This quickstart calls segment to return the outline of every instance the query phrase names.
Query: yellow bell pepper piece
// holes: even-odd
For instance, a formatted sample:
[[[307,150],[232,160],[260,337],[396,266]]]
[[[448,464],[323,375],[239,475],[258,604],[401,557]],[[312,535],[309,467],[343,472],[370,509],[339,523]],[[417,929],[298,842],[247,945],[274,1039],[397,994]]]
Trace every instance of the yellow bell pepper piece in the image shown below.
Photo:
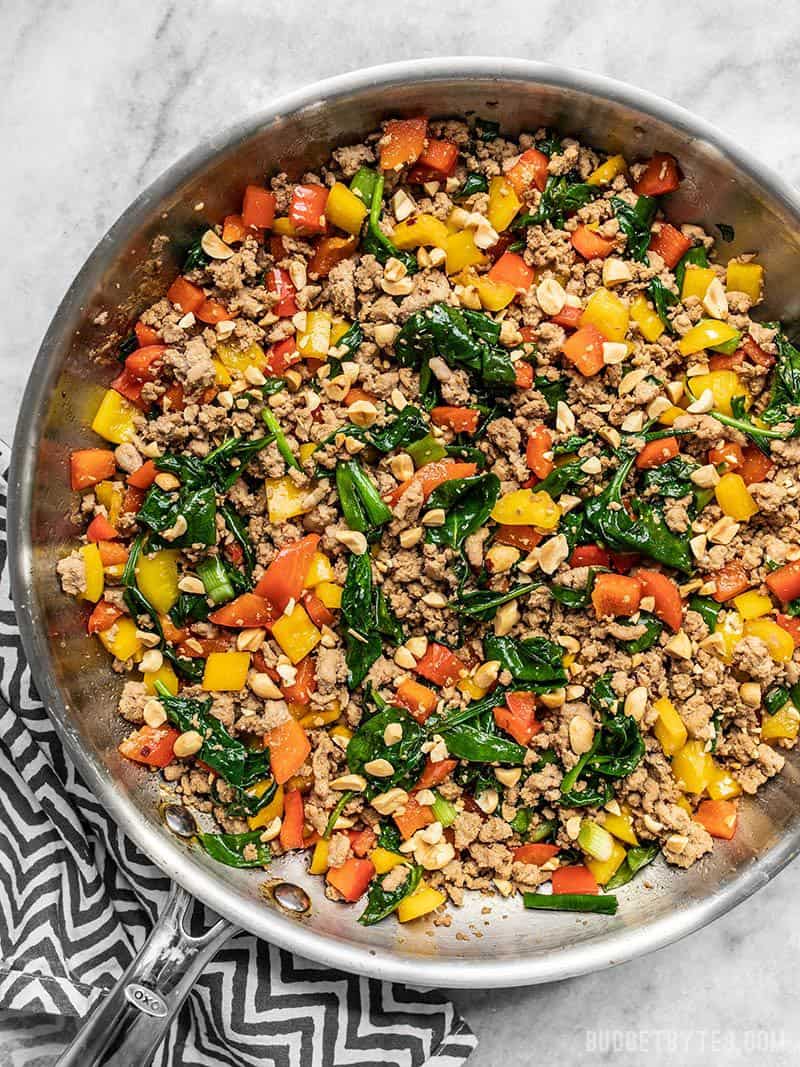
[[[338,705],[335,704],[327,709],[312,712],[308,712],[300,716],[298,720],[303,727],[307,729],[311,729],[320,728],[329,724],[337,721],[341,713]]]
[[[143,672],[143,681],[149,693],[156,694],[155,682],[159,681],[166,687],[173,696],[177,695],[179,688],[178,678],[173,669],[168,662],[164,662],[160,668],[155,672]]]
[[[401,222],[396,226],[392,235],[392,241],[399,248],[403,250],[409,250],[421,247],[432,247],[446,248],[450,233],[445,223],[431,214],[419,214],[405,221]]]
[[[395,867],[409,862],[408,857],[377,846],[371,853],[369,857],[375,867],[377,875],[383,875]]]
[[[707,788],[708,795],[714,800],[729,799],[742,794],[742,787],[730,772],[718,765],[712,758],[713,770]]]
[[[716,276],[713,268],[705,268],[692,265],[688,265],[685,271],[681,294],[681,299],[684,300],[690,297],[694,297],[702,301],[707,291],[709,286]]]
[[[606,812],[603,817],[602,825],[615,837],[619,840],[628,844],[635,846],[639,844],[638,839],[634,831],[631,816],[625,813],[618,815]]]
[[[333,568],[327,555],[319,551],[315,551],[313,555],[303,584],[304,588],[314,588],[322,582],[332,582],[335,578],[335,573]]]
[[[305,329],[297,333],[297,347],[302,356],[325,360],[331,344],[331,333],[332,319],[330,313],[323,311],[308,311],[306,315],[306,325]]]
[[[721,478],[714,491],[716,499],[724,514],[729,516],[737,521],[745,521],[757,513],[759,509],[742,477],[732,472],[727,472]]]
[[[492,510],[491,517],[497,522],[504,525],[532,525],[547,531],[556,530],[562,513],[561,507],[544,491],[535,492],[530,489],[522,489],[509,492],[500,497]]]
[[[287,474],[277,478],[269,478],[265,480],[269,522],[276,524],[281,523],[311,510],[311,506],[305,503],[309,494],[307,490],[297,486]]]
[[[232,378],[225,365],[218,359],[212,359],[215,373],[215,384],[224,389],[232,383]]]
[[[646,298],[640,292],[634,299],[630,308],[630,317],[637,324],[642,335],[648,342],[654,342],[661,336],[665,329],[664,323]]]
[[[129,659],[137,660],[141,658],[142,646],[136,634],[137,626],[131,617],[122,617],[116,621],[111,628],[98,634],[99,639],[106,649],[117,659],[124,662]]]
[[[658,715],[654,729],[655,734],[665,754],[671,756],[680,751],[688,739],[688,732],[678,712],[671,700],[666,697],[662,697],[655,701],[653,706]]]
[[[616,155],[610,157],[595,169],[586,180],[588,185],[601,185],[609,183],[618,175],[625,172],[626,168],[626,163],[625,158],[621,155]]]
[[[488,259],[484,254],[475,244],[473,230],[463,230],[448,236],[445,246],[446,256],[446,274],[451,275],[456,274],[468,267],[488,264]]]
[[[472,701],[482,699],[489,690],[479,685],[470,676],[459,680],[456,684],[460,691],[469,697]]]
[[[758,618],[769,614],[772,610],[772,603],[769,597],[754,590],[750,590],[733,598],[733,603],[740,616],[745,620]]]
[[[630,314],[629,307],[622,299],[612,292],[601,287],[592,294],[579,320],[580,326],[594,325],[608,341],[619,342],[624,340],[628,329]]]
[[[123,493],[110,481],[104,481],[97,484],[94,489],[95,495],[98,502],[106,508],[108,520],[112,526],[116,525],[120,515],[123,497]]]
[[[738,613],[730,612],[723,622],[716,625],[714,632],[721,635],[723,642],[723,650],[720,658],[726,663],[732,663],[734,650],[744,635],[741,618]]]
[[[688,793],[700,794],[705,790],[713,774],[713,760],[709,752],[705,752],[705,742],[700,740],[690,740],[672,757],[672,770],[680,789]]]
[[[732,341],[739,336],[739,331],[729,324],[719,320],[711,319],[703,319],[683,336],[679,343],[679,351],[685,356],[692,355],[705,349],[712,348]]]
[[[510,182],[504,177],[498,176],[491,179],[489,185],[489,199],[487,215],[491,226],[499,233],[503,232],[511,223],[521,208],[522,204]]]
[[[105,393],[91,425],[92,430],[100,436],[112,443],[119,444],[129,441],[135,433],[134,418],[142,414],[135,406],[113,389],[109,389]]]
[[[202,683],[202,688],[207,691],[238,692],[244,688],[250,664],[250,652],[229,651],[229,652],[211,652],[206,660]]]
[[[751,397],[746,387],[742,382],[737,372],[732,370],[718,370],[690,377],[687,383],[692,394],[695,398],[699,398],[706,389],[710,390],[714,398],[715,410],[727,415],[732,415],[732,408],[731,403],[734,397],[743,397],[746,409],[751,405]]]
[[[332,610],[341,608],[342,596],[342,586],[330,581],[323,581],[316,586],[314,591],[322,602],[327,608]]]
[[[364,219],[368,210],[363,201],[358,197],[343,183],[337,182],[331,188],[325,206],[325,216],[333,225],[353,235],[359,234]]]
[[[691,804],[685,795],[681,794],[676,801],[676,804],[690,815],[693,815],[694,810]]]
[[[616,839],[612,844],[612,853],[608,860],[599,861],[588,856],[585,859],[585,863],[599,885],[605,885],[613,876],[626,858],[627,851]]]
[[[313,443],[305,443],[300,445],[298,449],[299,459],[302,465],[309,461],[317,449],[317,445]]]
[[[216,353],[226,370],[235,372],[239,374],[244,374],[248,367],[254,366],[263,371],[267,364],[267,358],[261,346],[254,342],[242,350],[232,343],[222,343],[217,345]]]
[[[481,303],[484,309],[494,312],[500,311],[511,303],[516,295],[516,288],[508,283],[494,281],[485,276],[476,277],[475,283]]]
[[[730,260],[727,267],[726,287],[727,291],[741,292],[748,296],[754,304],[760,302],[762,296],[764,267],[754,262],[742,263],[735,260]]]
[[[348,331],[353,324],[349,321],[341,319],[334,319],[331,324],[330,343],[331,347],[335,346]]]
[[[255,829],[268,826],[274,819],[283,815],[284,807],[284,785],[279,785],[271,801],[254,815],[247,818],[250,829]],[[256,784],[247,791],[249,795],[260,797],[272,786],[272,779],[264,779]]]
[[[433,911],[446,901],[446,895],[422,882],[421,882],[417,890],[412,894],[401,901],[397,910],[399,922],[409,922]]]
[[[800,730],[800,712],[788,701],[786,704],[772,715],[765,714],[762,720],[761,729],[761,739],[765,741],[776,740],[793,740],[797,737]]]
[[[792,659],[794,648],[794,643],[790,634],[771,619],[758,618],[746,621],[744,625],[744,635],[758,638],[764,642],[773,661],[778,662],[787,662]]]
[[[151,554],[140,555],[135,571],[137,584],[141,593],[160,614],[167,614],[179,599],[177,562],[180,552],[175,549],[161,549]]]
[[[347,727],[341,724],[337,724],[329,731],[330,737],[338,737],[344,741],[348,741],[353,737],[353,732]]]
[[[671,426],[679,416],[685,413],[683,408],[673,405],[659,414],[657,421],[664,425]]]
[[[328,869],[329,840],[321,839],[316,842],[312,856],[311,862],[308,869],[310,874],[317,875],[324,874]]]
[[[85,574],[85,588],[78,598],[93,603],[97,603],[103,594],[104,586],[104,569],[97,544],[91,543],[81,547],[80,552],[83,558]]]
[[[283,615],[273,624],[272,635],[283,651],[289,658],[293,664],[298,663],[318,645],[321,639],[321,633],[313,623],[302,605],[297,604],[290,615]]]
[[[288,217],[279,217],[274,219],[272,227],[272,231],[275,235],[292,237],[297,235],[297,229]],[[327,204],[326,206],[326,214],[327,212]]]

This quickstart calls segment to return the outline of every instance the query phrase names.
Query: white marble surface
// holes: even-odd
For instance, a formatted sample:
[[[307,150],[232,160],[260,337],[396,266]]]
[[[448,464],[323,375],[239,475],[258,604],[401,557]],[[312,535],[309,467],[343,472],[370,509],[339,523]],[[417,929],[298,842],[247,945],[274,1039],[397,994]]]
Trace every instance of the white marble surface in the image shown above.
[[[714,122],[796,182],[800,179],[800,139],[794,119],[800,7],[783,2],[758,8],[749,0],[672,0],[670,4],[623,0],[589,3],[576,0],[409,0],[396,4],[366,0],[280,0],[3,0],[0,4],[0,144],[4,145],[0,184],[6,252],[0,259],[0,438],[10,438],[27,372],[50,316],[71,279],[100,236],[147,182],[209,132],[263,106],[271,97],[317,78],[383,61],[447,54],[511,55],[569,64],[618,77],[669,97]],[[780,1067],[800,1059],[800,1022],[789,997],[797,990],[799,864],[795,865],[733,914],[678,945],[614,970],[541,988],[455,994],[482,1041],[470,1067],[519,1067],[535,1063],[601,1063],[740,1067],[764,1056],[749,1047],[754,1034],[769,1034],[778,1048],[768,1059]],[[613,1031],[623,1051],[593,1051],[601,1031]]]

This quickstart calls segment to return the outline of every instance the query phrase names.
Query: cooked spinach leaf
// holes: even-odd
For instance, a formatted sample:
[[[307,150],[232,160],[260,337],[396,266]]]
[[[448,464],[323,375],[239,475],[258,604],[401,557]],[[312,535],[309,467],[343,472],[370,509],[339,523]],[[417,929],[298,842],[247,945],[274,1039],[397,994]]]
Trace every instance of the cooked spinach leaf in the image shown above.
[[[388,819],[381,819],[376,828],[377,838],[377,846],[385,849],[391,852],[397,852],[402,841],[402,837],[399,830],[394,822]]]
[[[488,191],[488,180],[483,174],[476,172],[471,172],[467,174],[463,184],[454,197],[457,200],[463,200],[477,193]]]
[[[489,633],[484,639],[484,649],[487,660],[499,660],[502,669],[508,669],[516,681],[530,684],[526,687],[535,692],[545,692],[562,687],[567,684],[567,675],[562,663],[564,651],[560,645],[541,636],[518,639],[505,636],[499,637]]]
[[[441,484],[429,496],[426,507],[430,510],[441,508],[445,511],[444,525],[427,528],[426,542],[459,549],[468,536],[476,532],[488,519],[499,495],[501,482],[493,472],[460,479],[452,479]]]
[[[182,267],[182,273],[186,274],[192,270],[205,268],[210,261],[210,258],[205,252],[202,247],[202,235],[199,235],[192,243],[187,250]]]
[[[655,616],[647,612],[640,612],[639,619],[639,624],[644,625],[646,631],[639,637],[634,639],[621,641],[621,646],[630,654],[640,653],[648,650],[654,646],[663,631],[663,623]]]
[[[450,755],[470,762],[481,763],[501,762],[517,765],[522,764],[525,754],[525,749],[515,742],[497,732],[493,724],[485,726],[472,722],[446,727],[444,736]]]
[[[261,388],[262,397],[269,397],[278,394],[286,388],[286,382],[283,378],[275,377],[271,377],[266,380],[265,384]]]
[[[600,541],[616,551],[634,551],[686,573],[692,573],[693,563],[687,542],[671,532],[656,509],[641,499],[633,499],[628,503],[635,517],[630,515],[622,500],[622,489],[631,470],[637,454],[634,450],[622,447],[616,452],[621,463],[605,490],[585,503],[586,526]]]
[[[800,406],[800,351],[780,331],[775,337],[775,343],[778,353],[778,357],[773,373],[771,393],[769,403],[761,415],[761,420],[771,426],[778,424],[789,423],[793,424],[788,436],[793,437],[800,434],[800,416],[789,413],[789,408]]]
[[[417,783],[427,756],[422,747],[427,737],[426,731],[402,708],[388,706],[381,711],[364,719],[348,743],[346,754],[349,771],[366,777],[368,784],[366,794],[368,799],[393,787],[408,789]],[[394,769],[392,776],[378,778],[371,776],[364,767],[375,759],[386,759]],[[384,732],[389,724],[399,724],[403,732],[401,740],[393,745],[387,745],[384,740]]]
[[[197,836],[205,851],[216,861],[235,868],[255,868],[265,866],[272,858],[271,850],[268,844],[261,842],[260,838],[263,830],[256,830],[237,834],[225,833],[211,833],[199,832]],[[256,855],[249,855],[253,850]]]
[[[546,491],[552,498],[556,499],[568,490],[585,486],[591,476],[581,469],[586,460],[582,458],[570,461],[554,468],[548,476],[536,485],[536,492]]]
[[[137,515],[137,520],[142,524],[148,526],[155,536],[151,538],[150,546],[154,549],[162,546],[182,548],[197,544],[208,546],[216,544],[216,495],[213,487],[197,488],[182,486],[178,492],[166,492],[154,484],[149,490]],[[186,523],[185,531],[177,537],[164,538],[164,533],[172,531],[183,518]]]
[[[516,218],[511,228],[515,230],[523,229],[531,225],[541,225],[549,221],[554,228],[563,229],[567,217],[597,197],[602,191],[599,187],[581,183],[571,183],[567,176],[549,175],[535,213],[526,213]]]
[[[124,363],[128,356],[138,349],[139,343],[137,336],[134,332],[130,332],[120,343],[117,350],[117,358],[120,362]]]
[[[500,324],[481,312],[455,307],[442,303],[436,303],[411,315],[400,330],[395,345],[396,356],[402,365],[426,369],[433,356],[440,356],[450,367],[467,369],[488,387],[511,386],[515,381],[515,370],[509,355],[499,344]]]
[[[709,630],[713,632],[715,628],[722,605],[712,598],[695,594],[690,598],[689,605],[689,609],[694,611],[701,615]]]
[[[485,143],[489,143],[500,135],[500,125],[499,121],[476,118],[474,130],[476,138]]]
[[[412,865],[408,870],[408,874],[405,880],[396,888],[388,891],[383,888],[383,877],[374,879],[370,884],[368,894],[368,900],[364,911],[357,921],[361,924],[367,926],[373,925],[387,917],[397,909],[402,900],[411,895],[418,887],[422,878],[423,868],[417,865]]]
[[[426,416],[419,408],[409,404],[391,421],[379,426],[364,428],[353,426],[347,428],[347,435],[364,441],[384,454],[392,451],[397,448],[405,447],[425,439],[429,433],[430,427]],[[332,436],[342,432],[338,429]]]
[[[370,208],[366,221],[362,242],[362,249],[365,254],[372,254],[384,266],[390,258],[400,260],[410,275],[418,271],[416,256],[411,252],[398,249],[387,235],[383,233],[380,227],[380,221],[383,204],[384,176],[365,168],[361,168],[354,178],[352,188],[361,175],[361,187],[366,188],[368,183],[365,173],[370,175],[369,182],[371,186],[369,197],[366,201]]]
[[[382,653],[382,636],[396,644],[403,641],[403,630],[387,605],[382,590],[374,588],[369,552],[362,555],[351,554],[348,561],[348,571],[342,593],[342,617],[347,623],[345,634],[348,687],[353,690],[363,681],[372,665]]]
[[[752,440],[755,445],[765,453],[769,453],[771,439],[785,439],[787,435],[776,429],[770,429],[763,425],[756,425],[745,407],[745,396],[734,396],[731,401],[732,415],[728,415],[715,411],[710,412],[711,416],[724,425],[737,429]],[[781,407],[777,404],[772,413],[780,422]]]
[[[558,135],[553,130],[547,130],[543,139],[536,141],[535,147],[550,158],[560,153],[562,149],[562,144]]]
[[[676,305],[679,301],[678,295],[668,289],[658,277],[653,277],[648,286],[648,292],[656,312],[669,333],[674,333],[674,328],[667,309]]]
[[[576,452],[586,444],[594,439],[590,436],[582,436],[574,434],[562,441],[554,443],[551,449],[554,456],[571,454]]]
[[[651,491],[654,495],[671,499],[679,499],[693,495],[695,488],[694,484],[691,480],[691,475],[697,468],[697,464],[680,456],[676,456],[663,464],[645,471],[643,479],[643,487]]]
[[[250,580],[255,563],[255,551],[250,541],[245,522],[230,505],[225,504],[218,508],[229,531],[233,536],[235,542],[241,547],[245,576]]]
[[[641,195],[633,205],[618,197],[612,197],[611,204],[620,227],[627,239],[626,246],[626,253],[632,259],[643,262],[647,261],[647,251],[650,240],[652,223],[657,209],[657,202],[653,197]]]
[[[566,401],[567,397],[567,379],[559,378],[554,380],[543,376],[536,376],[534,380],[534,386],[539,393],[543,396],[551,412],[555,412],[559,401]]]
[[[534,583],[529,582],[512,587],[505,592],[488,589],[477,589],[468,591],[461,594],[458,600],[451,602],[450,606],[459,614],[478,621],[490,621],[494,616],[498,607],[512,600],[530,593],[535,587]]]
[[[377,488],[356,459],[337,463],[336,470],[336,483],[339,500],[343,515],[350,529],[364,533],[373,532],[392,519],[392,512],[382,499]]]

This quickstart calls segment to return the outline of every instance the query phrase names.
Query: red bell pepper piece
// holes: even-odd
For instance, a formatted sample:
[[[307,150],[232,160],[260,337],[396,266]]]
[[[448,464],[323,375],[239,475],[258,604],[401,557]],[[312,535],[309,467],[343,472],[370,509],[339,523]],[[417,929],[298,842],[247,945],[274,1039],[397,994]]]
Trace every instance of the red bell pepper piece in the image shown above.
[[[800,596],[800,562],[795,561],[787,564],[773,571],[766,576],[765,581],[772,592],[785,604]],[[719,585],[719,578],[716,583]]]
[[[222,304],[215,300],[211,299],[205,299],[202,303],[195,311],[195,315],[198,320],[206,324],[213,325],[223,321],[229,321],[237,316],[229,312]]]
[[[287,702],[303,705],[308,705],[312,694],[316,691],[317,684],[316,675],[316,663],[314,657],[307,655],[297,664],[295,682],[290,684],[284,683],[281,687],[283,697]]]
[[[567,360],[584,376],[592,376],[598,373],[604,367],[603,345],[606,339],[594,325],[589,325],[580,328],[565,340],[561,347],[562,352]]]
[[[467,478],[476,473],[477,465],[473,463],[467,463],[448,460],[439,460],[426,464],[418,469],[412,477],[398,486],[392,493],[389,499],[390,506],[394,507],[401,496],[413,482],[421,483],[425,501],[435,488],[449,480]]]
[[[260,579],[255,587],[255,593],[272,605],[274,618],[278,617],[284,610],[291,599],[296,601],[300,599],[311,562],[320,540],[320,534],[310,534],[283,546]]]
[[[427,130],[427,120],[423,117],[403,120],[390,120],[385,125],[383,135],[379,141],[380,153],[380,169],[385,171],[390,170],[400,170],[403,166],[414,163],[419,159],[423,152]]]
[[[727,564],[714,574],[715,590],[714,599],[722,604],[750,588],[751,583],[742,565],[737,562]],[[777,596],[783,599],[778,589],[782,584],[780,573],[796,565],[791,564],[786,567],[780,569],[767,576],[766,580],[767,584]],[[800,594],[800,566],[798,566],[796,577],[797,591]],[[797,593],[792,593],[785,602],[794,598]],[[779,576],[774,587],[772,581],[776,575]]]
[[[768,369],[772,367],[776,361],[776,357],[767,352],[748,335],[742,341],[737,352],[742,353],[743,357],[758,365]]]
[[[404,840],[410,839],[416,831],[434,822],[435,818],[432,809],[426,805],[420,805],[412,793],[405,805],[405,810],[401,813],[394,813],[393,818]]]
[[[289,210],[289,216],[291,223],[305,234],[324,233],[326,229],[325,209],[329,191],[326,187],[316,184],[301,184],[294,187]]]
[[[629,617],[639,610],[640,601],[642,593],[642,585],[638,578],[615,574],[602,573],[597,575],[592,593],[592,600],[598,619],[622,616]]]
[[[154,767],[165,767],[171,762],[174,756],[174,745],[179,735],[178,731],[172,727],[166,725],[155,727],[145,725],[120,743],[119,748],[120,753],[127,758]]]
[[[267,359],[267,369],[272,376],[280,376],[293,364],[298,362],[301,358],[297,348],[296,338],[292,336],[274,344],[269,351]]]
[[[260,186],[248,185],[245,190],[242,211],[242,223],[246,230],[271,228],[274,221],[276,206],[275,194]]]
[[[148,489],[153,483],[159,472],[153,460],[146,460],[140,468],[128,475],[127,480],[127,485],[140,489]]]
[[[243,242],[248,234],[241,214],[233,214],[225,217],[223,222],[222,239],[225,243],[230,245]]]
[[[274,780],[282,786],[301,769],[312,749],[305,730],[295,718],[290,718],[271,729],[265,736],[265,743],[269,750],[270,765]]]
[[[146,409],[148,405],[142,400],[142,394],[145,382],[135,377],[124,367],[120,374],[110,383],[112,388],[132,404],[142,410]]]
[[[449,649],[442,645],[430,641],[424,655],[417,663],[416,670],[418,674],[437,685],[442,686],[452,685],[457,681],[465,667],[464,663]]]
[[[407,709],[418,723],[424,723],[437,706],[438,698],[436,692],[412,679],[407,678],[398,686],[395,696],[396,702]]]
[[[143,382],[157,380],[162,358],[167,346],[163,344],[153,344],[140,348],[127,357],[125,363],[126,370],[134,377]]]
[[[552,889],[554,894],[588,894],[595,895],[599,893],[599,887],[590,870],[584,864],[557,868],[551,876]]]
[[[108,541],[113,540],[119,537],[119,533],[111,524],[105,516],[97,515],[88,526],[86,532],[87,540],[91,542]]]
[[[495,529],[494,542],[518,548],[522,551],[531,552],[543,539],[543,535],[532,526],[519,525],[521,526],[500,525]]]
[[[356,857],[362,858],[365,857],[370,853],[377,843],[377,834],[369,826],[360,830],[351,830],[348,834],[350,841],[351,849]]]
[[[534,472],[538,478],[545,479],[555,468],[552,456],[553,441],[552,432],[543,424],[535,427],[530,431],[526,446],[526,461],[528,468]]]
[[[327,882],[341,893],[346,902],[355,902],[364,894],[375,873],[375,866],[369,859],[363,858],[349,857],[342,866],[328,869],[326,876]]]
[[[450,141],[430,138],[416,163],[408,173],[407,180],[413,183],[418,183],[443,180],[450,176],[456,168],[458,153],[458,146]]]
[[[421,790],[432,787],[441,783],[446,780],[458,764],[458,760],[450,758],[434,763],[428,758],[420,778],[415,787],[415,790]]]
[[[298,790],[287,790],[284,794],[284,813],[279,838],[281,846],[286,850],[299,849],[306,847],[303,835],[304,819],[304,805],[302,793]]]
[[[134,331],[140,348],[144,348],[160,343],[160,337],[156,330],[140,321],[137,321],[134,327]]]
[[[513,858],[515,862],[519,862],[541,866],[560,852],[558,845],[543,843],[529,843],[512,849]]]
[[[652,469],[664,464],[678,455],[679,449],[677,438],[671,436],[655,440],[647,443],[638,454],[635,461],[636,469]]]
[[[235,628],[248,628],[261,626],[274,620],[277,616],[273,604],[255,593],[245,593],[221,607],[209,615],[210,621],[217,625]]]
[[[87,622],[87,634],[103,632],[111,628],[114,624],[124,613],[114,605],[103,599],[97,602],[92,611]]]
[[[506,172],[505,177],[514,188],[516,193],[521,196],[534,185],[540,192],[544,190],[547,179],[549,159],[546,155],[537,149],[532,148],[523,152],[518,161]]]
[[[684,254],[692,247],[692,240],[684,235],[677,229],[669,223],[663,223],[658,233],[653,235],[648,248],[662,257],[666,266],[671,269],[675,267]]]
[[[774,466],[770,458],[754,445],[747,445],[743,451],[743,462],[739,471],[746,485],[749,485],[765,481]]]
[[[615,240],[603,237],[586,225],[581,225],[571,234],[571,243],[578,253],[587,260],[607,258],[615,248]]]
[[[201,288],[191,283],[181,276],[178,276],[167,291],[167,299],[185,314],[191,312],[195,314],[205,300],[205,294]]]
[[[129,485],[126,489],[123,498],[121,509],[122,514],[135,514],[140,510],[145,498],[145,491],[135,486]]]
[[[579,325],[579,321],[583,313],[583,308],[579,306],[574,306],[569,304],[565,304],[561,311],[555,315],[551,317],[551,321],[565,329],[577,329]]]
[[[335,615],[312,590],[307,590],[302,597],[302,601],[306,611],[314,624],[320,629],[324,626],[332,626],[336,619]]]
[[[476,409],[453,406],[438,406],[431,409],[431,421],[437,426],[450,428],[455,433],[465,432],[474,433],[477,428],[480,412]]]
[[[70,482],[72,490],[82,490],[90,487],[113,476],[116,470],[116,461],[113,451],[97,448],[86,449],[73,451],[70,456]]]
[[[778,612],[775,618],[777,625],[784,629],[792,638],[795,648],[800,647],[800,618],[788,615]]]
[[[658,571],[641,569],[637,571],[635,577],[642,585],[642,596],[647,597],[653,597],[655,601],[654,611],[657,617],[676,632],[681,628],[683,617],[683,604],[679,589],[676,583],[666,575]]]
[[[526,746],[530,741],[544,726],[536,720],[534,694],[529,692],[507,693],[506,700],[506,706],[498,706],[493,709],[494,719],[499,728],[508,732],[521,745]]]
[[[515,377],[514,387],[521,389],[529,389],[533,386],[534,376],[534,370],[532,365],[523,359],[519,359],[514,363]]]
[[[490,280],[501,284],[507,284],[522,292],[526,291],[535,280],[535,272],[525,261],[521,255],[513,252],[505,252],[494,264],[487,275]]]
[[[591,544],[589,545],[577,546],[573,551],[568,562],[570,567],[602,567],[609,568],[611,564],[611,560],[609,552],[597,545]]]
[[[644,171],[633,187],[637,195],[658,196],[677,190],[681,180],[677,162],[673,156],[665,153],[655,153],[648,162]]]
[[[724,442],[720,445],[714,447],[708,451],[708,462],[716,466],[724,464],[729,470],[737,470],[744,464],[744,453],[741,446],[732,442]]]
[[[317,244],[311,259],[308,264],[308,273],[311,278],[326,278],[337,264],[349,258],[355,253],[359,240],[355,237],[332,236],[321,238]]]
[[[271,310],[279,317],[291,317],[299,311],[295,300],[296,290],[287,271],[281,268],[274,268],[267,271],[265,278],[267,290],[274,293],[278,296],[278,301]]]
[[[720,839],[730,840],[735,835],[738,817],[738,806],[736,802],[731,800],[709,800],[702,801],[692,816],[694,821],[701,823],[712,837]]]
[[[105,540],[97,542],[98,549],[103,567],[118,566],[126,563],[129,555],[129,550],[127,546],[110,540],[106,541]]]
[[[616,572],[622,574],[628,574],[638,563],[641,557],[636,553],[622,553],[610,552],[611,568]]]

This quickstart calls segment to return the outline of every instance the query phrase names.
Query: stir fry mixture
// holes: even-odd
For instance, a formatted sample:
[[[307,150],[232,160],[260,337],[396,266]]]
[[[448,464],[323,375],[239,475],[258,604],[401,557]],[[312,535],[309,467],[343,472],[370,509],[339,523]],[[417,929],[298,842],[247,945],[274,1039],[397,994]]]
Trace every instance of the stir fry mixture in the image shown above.
[[[64,590],[86,605],[88,623],[125,677],[118,712],[130,725],[121,754],[155,769],[201,821],[195,845],[234,867],[267,867],[275,856],[301,849],[333,900],[360,902],[360,922],[370,925],[396,912],[401,923],[461,902],[466,889],[523,895],[526,907],[614,913],[620,888],[658,855],[684,868],[736,833],[739,801],[779,772],[798,735],[800,614],[800,354],[777,325],[752,321],[765,279],[755,253],[725,257],[732,230],[670,224],[663,199],[681,182],[680,163],[666,153],[633,163],[542,131],[511,139],[491,122],[391,120],[360,144],[339,148],[317,172],[246,187],[241,210],[201,233],[165,296],[140,315],[91,427],[109,446],[81,449],[70,456],[81,542],[57,567]]]

